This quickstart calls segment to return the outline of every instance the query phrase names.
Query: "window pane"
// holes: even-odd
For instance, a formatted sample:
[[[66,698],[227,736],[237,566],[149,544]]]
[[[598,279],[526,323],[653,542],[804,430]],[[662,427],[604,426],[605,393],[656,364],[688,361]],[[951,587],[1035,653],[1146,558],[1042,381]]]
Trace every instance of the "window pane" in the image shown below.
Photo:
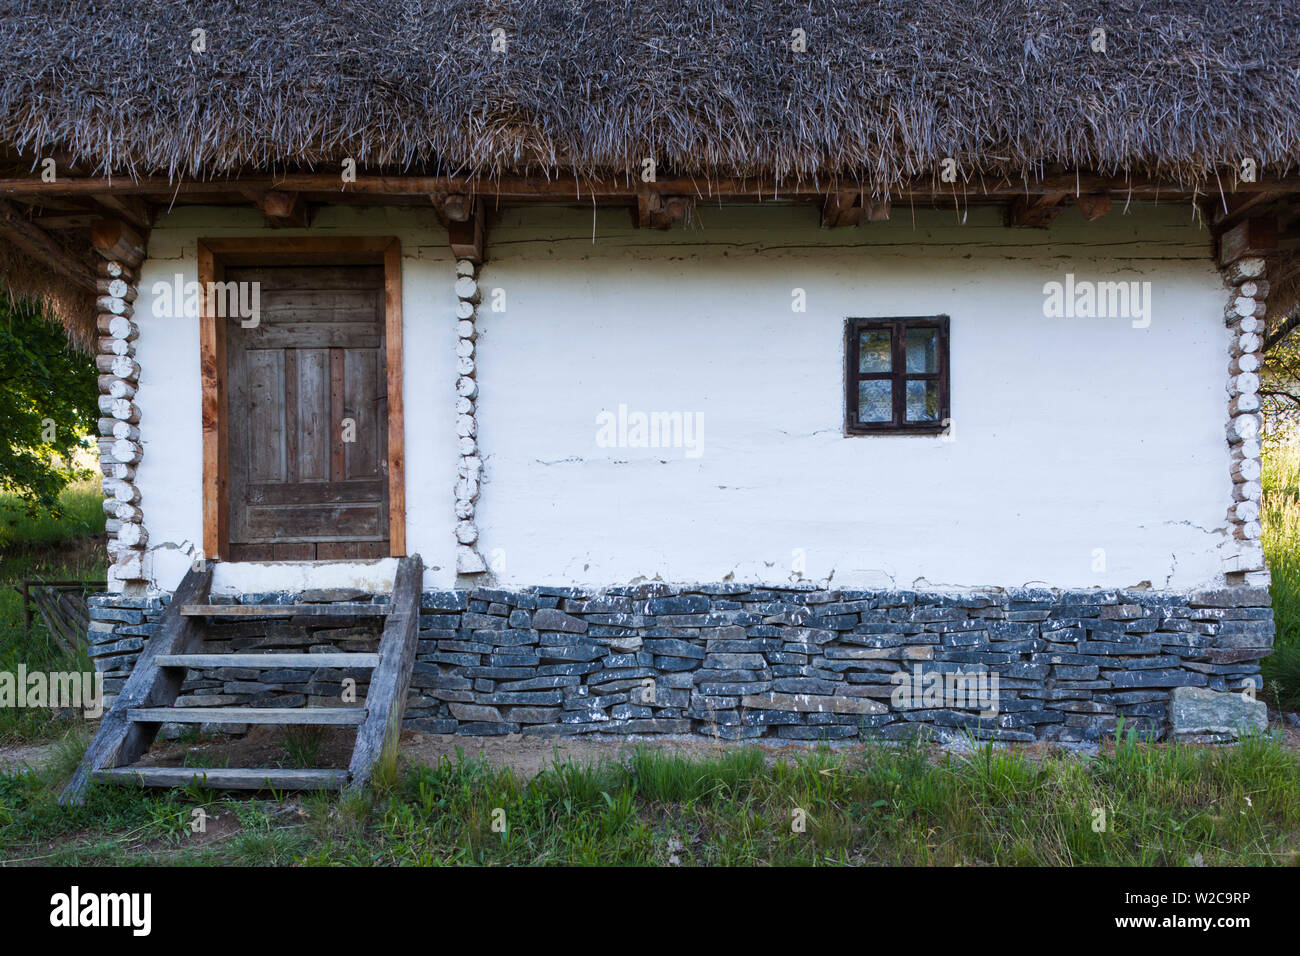
[[[931,328],[909,328],[906,333],[906,371],[910,373],[932,373],[938,371],[938,330]]]
[[[887,330],[864,330],[860,332],[859,353],[859,373],[875,373],[890,372],[892,368],[891,343],[891,332]]]
[[[910,422],[929,422],[938,420],[938,383],[932,380],[906,381],[906,419]]]
[[[893,420],[892,405],[892,380],[883,380],[859,381],[858,418],[859,422],[889,422]]]

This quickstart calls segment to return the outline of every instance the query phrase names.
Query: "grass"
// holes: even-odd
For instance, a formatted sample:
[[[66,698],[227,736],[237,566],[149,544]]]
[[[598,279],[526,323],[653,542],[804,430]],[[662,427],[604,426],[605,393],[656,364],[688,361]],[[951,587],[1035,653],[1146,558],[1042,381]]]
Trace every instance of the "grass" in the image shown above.
[[[319,766],[321,749],[326,736],[326,728],[319,725],[288,726],[283,730],[282,745],[286,756],[293,766],[304,768]]]
[[[1289,708],[1300,707],[1300,444],[1276,443],[1265,448],[1262,479],[1264,494],[1261,516],[1264,546],[1272,579],[1271,594],[1277,631],[1273,652],[1260,663],[1266,692],[1277,704]]]
[[[154,863],[192,865],[526,865],[530,864],[635,865],[1300,865],[1300,755],[1279,742],[1254,737],[1231,749],[1152,744],[1124,738],[1095,758],[978,746],[963,754],[941,754],[919,747],[875,747],[814,750],[776,761],[757,748],[719,750],[716,756],[692,757],[631,746],[617,762],[558,763],[531,780],[459,754],[430,766],[400,766],[394,761],[376,770],[374,788],[361,795],[301,795],[268,799],[223,796],[197,786],[174,792],[95,787],[82,808],[59,808],[56,796],[82,754],[89,733],[84,723],[52,720],[46,711],[2,710],[0,742],[53,741],[48,759],[39,769],[0,773],[0,863],[134,865]],[[4,586],[22,578],[102,579],[106,557],[94,536],[104,528],[97,487],[89,483],[67,489],[60,516],[27,516],[13,500],[0,496],[0,668],[86,669],[87,660],[67,660],[37,626],[24,635],[19,597]],[[1300,705],[1300,446],[1278,445],[1265,452],[1263,524],[1278,631],[1274,653],[1263,662],[1267,694],[1287,707]],[[314,764],[321,741],[305,734],[284,738],[285,755],[295,764]],[[190,827],[199,806],[210,819],[206,835]]]
[[[1123,741],[1100,756],[1038,755],[987,746],[939,757],[920,747],[819,750],[772,762],[757,748],[733,749],[703,758],[630,747],[621,759],[588,765],[557,763],[530,781],[461,754],[429,766],[407,767],[389,787],[360,796],[305,795],[293,801],[219,798],[211,793],[94,788],[85,807],[60,810],[53,801],[67,766],[0,776],[0,861],[50,864],[459,865],[1189,865],[1292,865],[1300,863],[1300,756],[1273,741],[1258,738],[1220,749]],[[225,833],[202,838],[188,826],[198,805],[214,820],[227,820]]]
[[[37,613],[30,632],[25,631],[21,596],[13,587],[23,579],[104,581],[108,563],[101,539],[105,518],[101,507],[102,496],[97,482],[87,481],[68,486],[60,498],[60,514],[30,515],[14,496],[0,494],[0,671],[14,671],[20,662],[30,670],[86,672],[92,668],[84,655],[70,655],[59,647],[46,632]],[[0,713],[0,743],[55,739],[67,730],[67,722],[44,710],[1,708]]]
[[[0,494],[0,553],[28,551],[70,542],[103,532],[106,519],[102,506],[103,495],[98,480],[89,479],[70,484],[60,496],[58,513],[45,512],[29,513],[17,497],[10,494]]]

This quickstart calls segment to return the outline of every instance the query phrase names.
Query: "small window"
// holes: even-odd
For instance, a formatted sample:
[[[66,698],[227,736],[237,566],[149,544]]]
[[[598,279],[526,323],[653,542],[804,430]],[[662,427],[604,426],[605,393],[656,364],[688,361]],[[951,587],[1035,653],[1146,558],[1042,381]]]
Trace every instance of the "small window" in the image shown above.
[[[853,435],[883,432],[934,434],[945,431],[949,414],[948,343],[948,316],[917,318],[849,319],[846,325],[846,432]]]

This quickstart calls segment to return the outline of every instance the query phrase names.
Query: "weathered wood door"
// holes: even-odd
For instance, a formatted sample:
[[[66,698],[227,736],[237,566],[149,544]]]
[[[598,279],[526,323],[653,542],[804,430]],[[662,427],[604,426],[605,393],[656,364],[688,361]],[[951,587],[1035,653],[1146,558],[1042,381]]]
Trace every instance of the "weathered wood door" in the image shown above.
[[[229,534],[231,560],[305,560],[387,556],[389,549],[383,267],[376,266],[229,267],[225,270],[226,282],[259,282],[260,316],[256,326],[245,328],[237,319],[227,319]]]

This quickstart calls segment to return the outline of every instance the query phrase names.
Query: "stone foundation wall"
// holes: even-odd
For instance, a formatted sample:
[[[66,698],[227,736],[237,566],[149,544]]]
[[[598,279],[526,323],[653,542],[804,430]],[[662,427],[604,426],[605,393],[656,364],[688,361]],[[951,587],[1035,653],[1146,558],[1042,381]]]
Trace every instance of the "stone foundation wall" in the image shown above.
[[[1170,733],[1171,692],[1180,687],[1236,692],[1261,686],[1258,661],[1271,650],[1274,623],[1266,587],[1228,587],[1197,592],[1010,590],[952,593],[843,590],[725,584],[675,587],[655,583],[594,591],[567,587],[427,592],[422,596],[418,653],[404,724],[429,733],[537,735],[695,733],[732,740],[764,737],[803,740],[912,737],[922,729],[994,740],[1091,742],[1115,731],[1118,723],[1158,738]],[[317,669],[265,671],[231,668],[191,673],[178,704],[193,706],[293,706],[341,704],[350,677],[361,701],[370,672]],[[338,626],[315,619],[255,619],[209,623],[206,651],[374,651],[380,624]],[[160,616],[168,598],[104,595],[91,599],[91,654],[114,694]],[[334,591],[241,595],[240,604],[388,600],[384,597]]]

